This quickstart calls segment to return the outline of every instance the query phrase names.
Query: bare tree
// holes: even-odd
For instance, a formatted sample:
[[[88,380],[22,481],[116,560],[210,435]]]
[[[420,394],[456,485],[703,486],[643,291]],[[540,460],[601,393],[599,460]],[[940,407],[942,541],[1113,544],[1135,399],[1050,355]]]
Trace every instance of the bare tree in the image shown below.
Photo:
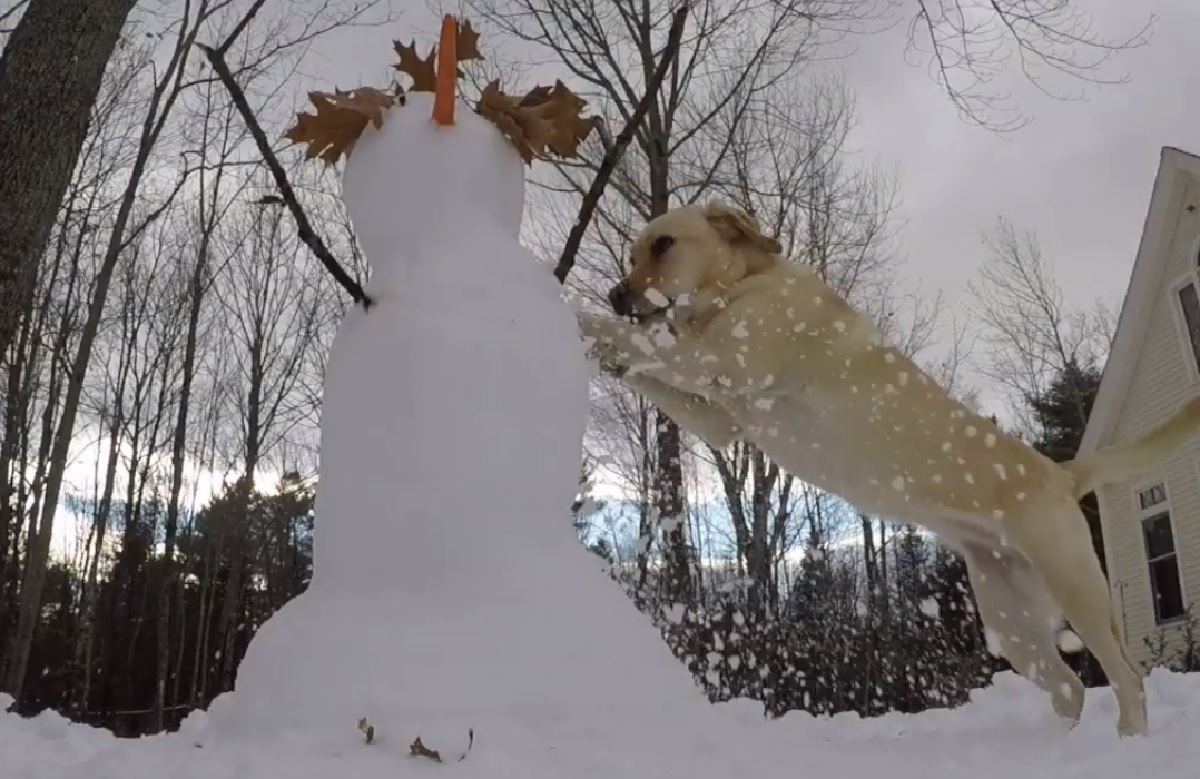
[[[136,80],[148,61],[143,51],[124,49],[114,61],[94,107],[90,130],[66,195],[52,239],[51,250],[42,266],[37,267],[34,293],[9,354],[5,412],[6,428],[0,447],[0,540],[7,539],[14,506],[13,493],[31,475],[22,463],[22,442],[27,440],[35,418],[46,348],[55,341],[47,332],[61,313],[69,322],[73,312],[61,308],[63,291],[73,294],[83,252],[97,229],[111,189],[131,146],[133,126],[122,115],[134,105]],[[0,592],[4,589],[7,546],[0,541]],[[55,369],[61,367],[62,354],[53,355]],[[41,398],[48,403],[59,402],[52,394]],[[24,507],[24,502],[18,498],[15,505]]]
[[[1111,37],[1099,34],[1083,4],[1069,0],[993,0],[977,4],[962,0],[887,0],[895,7],[913,9],[908,20],[909,49],[925,58],[931,75],[966,121],[998,132],[1010,132],[1025,126],[1029,120],[1008,94],[996,91],[994,80],[1017,71],[1037,90],[1057,99],[1079,99],[1083,86],[1123,84],[1129,77],[1106,70],[1118,53],[1146,45],[1155,19],[1150,15],[1145,25],[1129,36]]]
[[[324,272],[311,259],[302,243],[291,232],[290,217],[281,209],[241,205],[237,210],[242,226],[243,241],[223,248],[229,255],[228,267],[218,283],[218,299],[229,325],[227,340],[236,377],[229,398],[231,418],[240,422],[234,450],[241,465],[240,484],[248,499],[255,490],[257,472],[276,445],[304,420],[303,394],[297,392],[320,321],[321,306],[317,291],[323,289],[314,282]],[[248,527],[236,527],[229,530],[232,555],[223,623],[226,648],[223,657],[223,685],[230,686],[235,666],[234,645],[243,566]]]
[[[633,546],[638,585],[645,585],[647,581],[651,551],[654,546],[653,528],[655,523],[654,488],[657,452],[654,408],[643,398],[615,379],[602,377],[593,384],[591,418],[585,443],[589,459],[599,464],[603,474],[633,500],[636,512],[636,542]]]
[[[162,570],[157,597],[158,654],[156,668],[157,681],[154,708],[155,729],[163,729],[170,666],[172,595],[177,583],[174,577],[175,554],[180,515],[192,400],[202,344],[201,314],[218,269],[213,261],[213,240],[218,226],[246,190],[251,179],[236,176],[236,155],[246,133],[235,110],[218,84],[208,83],[197,91],[198,156],[196,211],[187,248],[195,253],[190,270],[180,278],[179,298],[187,312],[174,425],[171,435],[171,463],[165,522]]]
[[[1052,264],[1042,254],[1034,232],[1020,231],[1002,217],[984,239],[988,254],[977,279],[967,286],[977,322],[982,353],[977,369],[1005,391],[1018,424],[1028,433],[1034,428],[1026,413],[1028,398],[1041,397],[1050,382],[1070,365],[1102,365],[1113,334],[1113,319],[1102,306],[1094,310],[1071,308],[1056,280]],[[1081,418],[1087,419],[1081,408]]]

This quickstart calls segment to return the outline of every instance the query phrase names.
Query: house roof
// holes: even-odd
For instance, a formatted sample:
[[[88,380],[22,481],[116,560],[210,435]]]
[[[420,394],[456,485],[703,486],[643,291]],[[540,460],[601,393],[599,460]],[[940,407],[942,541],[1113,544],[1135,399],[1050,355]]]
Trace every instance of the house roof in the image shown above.
[[[1116,332],[1103,373],[1099,389],[1081,441],[1079,454],[1087,454],[1110,442],[1133,380],[1140,351],[1146,338],[1164,274],[1169,264],[1168,246],[1172,238],[1170,221],[1179,210],[1186,183],[1189,178],[1200,180],[1200,157],[1172,147],[1163,147],[1140,242],[1118,321]]]

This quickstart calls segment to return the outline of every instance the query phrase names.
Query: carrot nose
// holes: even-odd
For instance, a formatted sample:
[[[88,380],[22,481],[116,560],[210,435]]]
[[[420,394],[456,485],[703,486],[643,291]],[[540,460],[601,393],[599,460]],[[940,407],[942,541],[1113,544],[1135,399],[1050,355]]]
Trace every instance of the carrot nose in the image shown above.
[[[432,119],[441,126],[449,126],[454,124],[454,110],[457,63],[456,49],[457,23],[453,15],[446,14],[443,19],[438,49],[436,83]]]

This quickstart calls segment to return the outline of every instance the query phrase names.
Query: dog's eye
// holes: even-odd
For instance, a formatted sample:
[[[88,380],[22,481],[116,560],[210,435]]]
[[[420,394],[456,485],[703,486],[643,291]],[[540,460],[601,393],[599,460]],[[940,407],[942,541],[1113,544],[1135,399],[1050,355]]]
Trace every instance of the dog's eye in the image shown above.
[[[675,241],[673,237],[664,235],[657,238],[651,243],[650,250],[651,256],[657,259],[662,257],[673,245]]]

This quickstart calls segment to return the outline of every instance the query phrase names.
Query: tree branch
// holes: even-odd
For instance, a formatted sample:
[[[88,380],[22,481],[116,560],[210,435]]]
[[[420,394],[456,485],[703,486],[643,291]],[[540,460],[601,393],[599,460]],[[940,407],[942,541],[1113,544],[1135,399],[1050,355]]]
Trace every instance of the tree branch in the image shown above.
[[[372,302],[358,283],[348,275],[313,228],[300,204],[283,168],[275,154],[265,133],[255,117],[244,93],[233,76],[223,54],[233,40],[233,35],[217,49],[203,44],[196,44],[204,53],[226,88],[252,136],[279,190],[281,197],[286,204],[296,223],[299,236],[335,279],[350,295],[353,300],[368,309]]]
[[[594,179],[582,201],[576,223],[572,228],[554,271],[554,275],[560,283],[564,282],[572,269],[585,232],[607,184],[625,150],[629,145],[651,106],[656,99],[665,78],[678,54],[689,9],[688,4],[685,0],[674,14],[667,41],[656,69],[639,103],[622,130],[608,147]]]

